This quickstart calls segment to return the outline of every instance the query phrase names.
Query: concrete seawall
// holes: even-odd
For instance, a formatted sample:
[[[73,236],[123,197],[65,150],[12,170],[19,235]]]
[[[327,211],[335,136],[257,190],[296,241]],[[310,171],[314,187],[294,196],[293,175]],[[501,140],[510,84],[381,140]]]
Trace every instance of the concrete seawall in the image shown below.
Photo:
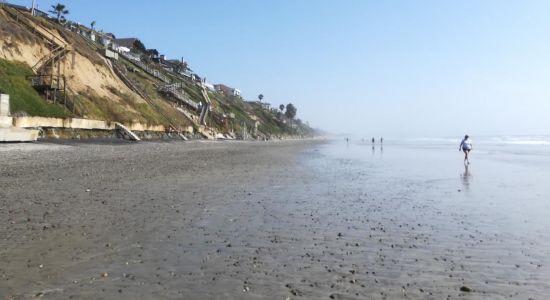
[[[0,94],[0,142],[27,142],[36,141],[39,134],[38,130],[32,129],[27,129],[17,128],[13,126],[14,119],[10,115],[10,106],[9,95],[5,94]]]
[[[13,126],[20,128],[54,128],[75,129],[98,130],[115,130],[115,122],[110,122],[98,120],[74,118],[64,118],[66,119],[58,118],[34,117],[13,117]],[[164,132],[166,128],[162,125],[151,125],[139,123],[133,123],[131,124],[123,124],[129,129],[133,131],[141,131]]]

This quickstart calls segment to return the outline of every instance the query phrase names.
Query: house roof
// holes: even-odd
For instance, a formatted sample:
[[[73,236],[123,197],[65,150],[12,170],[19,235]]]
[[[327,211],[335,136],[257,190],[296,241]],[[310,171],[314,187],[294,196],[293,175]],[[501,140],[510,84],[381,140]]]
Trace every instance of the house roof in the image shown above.
[[[80,30],[88,32],[91,32],[92,30],[92,29],[80,24],[78,26]]]
[[[134,43],[137,41],[139,41],[139,39],[135,38],[121,38],[119,39],[115,39],[114,41],[116,44],[130,49],[134,47]]]
[[[3,1],[2,5],[12,7],[16,9],[28,11],[31,10],[28,7],[20,5],[10,3],[6,3]]]
[[[223,84],[215,84],[213,85],[217,88],[224,89],[234,89],[231,87],[227,86]]]
[[[107,38],[116,39],[116,37],[113,33],[107,32],[109,33],[104,33],[103,36]]]
[[[48,15],[49,14],[45,11],[43,11],[37,8],[35,8],[34,11],[35,16],[40,16],[47,17]]]
[[[114,39],[114,35],[111,33],[105,33],[99,32],[95,32],[96,35],[105,40],[109,40],[113,41]]]
[[[182,66],[185,64],[180,61],[182,60],[174,59],[169,59],[171,60],[166,60],[166,62],[173,65]]]

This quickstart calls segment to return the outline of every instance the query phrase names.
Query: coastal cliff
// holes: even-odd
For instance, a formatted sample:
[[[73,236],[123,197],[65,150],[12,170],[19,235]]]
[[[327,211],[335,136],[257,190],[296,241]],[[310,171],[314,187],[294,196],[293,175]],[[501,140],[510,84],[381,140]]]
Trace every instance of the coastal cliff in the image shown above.
[[[12,117],[39,117],[65,119],[84,119],[125,124],[139,124],[143,127],[164,128],[167,135],[194,138],[264,139],[308,136],[313,134],[313,130],[296,117],[296,110],[292,104],[281,107],[273,108],[267,103],[261,101],[245,101],[238,90],[221,84],[215,85],[208,83],[203,76],[194,73],[183,60],[168,60],[155,49],[147,49],[139,39],[115,39],[115,34],[99,32],[75,22],[58,20],[16,5],[2,4],[0,8],[0,92],[10,95]],[[60,137],[72,138],[71,133]]]

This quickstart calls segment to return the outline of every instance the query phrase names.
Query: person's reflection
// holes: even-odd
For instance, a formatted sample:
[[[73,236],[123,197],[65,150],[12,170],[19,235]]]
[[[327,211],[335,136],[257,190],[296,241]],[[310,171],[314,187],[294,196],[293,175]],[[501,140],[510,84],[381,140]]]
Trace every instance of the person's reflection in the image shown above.
[[[373,144],[372,149],[372,153],[374,156],[375,152],[375,147]]]
[[[382,156],[383,152],[383,147],[381,144],[380,149],[380,153]]]
[[[464,164],[464,171],[461,175],[461,176],[463,187],[465,191],[469,191],[470,189],[470,183],[471,173],[469,169],[469,165],[468,164]]]

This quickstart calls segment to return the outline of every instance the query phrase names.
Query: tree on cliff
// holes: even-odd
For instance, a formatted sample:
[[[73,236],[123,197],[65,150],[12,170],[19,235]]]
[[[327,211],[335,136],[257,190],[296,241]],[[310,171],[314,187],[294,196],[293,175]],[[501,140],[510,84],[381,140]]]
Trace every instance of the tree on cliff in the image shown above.
[[[137,49],[141,51],[143,53],[147,52],[146,51],[146,46],[138,39],[136,39],[133,46],[134,46],[136,50]]]
[[[291,103],[290,103],[286,105],[286,109],[285,114],[286,117],[292,120],[296,115],[297,111],[296,107]]]
[[[93,31],[94,31],[96,23],[95,19],[94,21],[92,21],[90,25],[91,25],[92,32]]]
[[[258,97],[259,101],[261,102],[264,97],[264,95],[263,94],[259,94]]]
[[[282,113],[284,111],[285,105],[284,104],[280,104],[279,107],[279,109]]]
[[[51,7],[52,9],[48,12],[54,15],[56,15],[56,19],[58,23],[62,21],[65,21],[65,15],[69,14],[69,12],[66,8],[66,6],[60,3],[56,4],[58,5],[52,5]]]

